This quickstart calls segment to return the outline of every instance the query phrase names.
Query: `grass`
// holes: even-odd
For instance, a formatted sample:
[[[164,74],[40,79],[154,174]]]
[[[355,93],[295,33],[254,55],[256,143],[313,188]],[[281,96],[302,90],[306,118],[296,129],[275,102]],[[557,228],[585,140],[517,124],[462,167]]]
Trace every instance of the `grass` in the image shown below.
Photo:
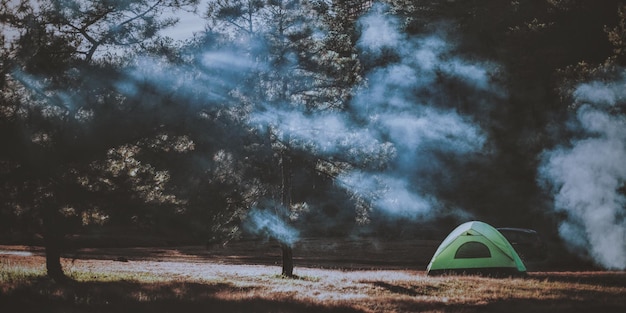
[[[296,268],[297,279],[290,279],[276,274],[281,268],[273,265],[232,264],[183,260],[141,260],[124,262],[102,259],[64,259],[64,267],[73,282],[59,285],[45,277],[42,256],[0,255],[0,312],[7,312],[294,312],[551,312],[626,312],[626,272],[533,272],[526,278],[509,278],[499,279],[471,276],[454,276],[428,277],[421,271],[393,269],[347,270],[311,268]]]

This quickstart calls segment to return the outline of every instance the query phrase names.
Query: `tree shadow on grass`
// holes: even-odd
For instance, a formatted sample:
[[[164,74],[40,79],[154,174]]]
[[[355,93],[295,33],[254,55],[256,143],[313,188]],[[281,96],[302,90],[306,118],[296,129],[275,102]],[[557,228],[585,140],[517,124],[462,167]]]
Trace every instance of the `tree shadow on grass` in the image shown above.
[[[263,292],[257,287],[240,287],[227,283],[219,282],[213,283],[171,282],[142,283],[131,281],[96,282],[74,282],[66,284],[57,284],[44,277],[37,277],[5,291],[0,290],[0,312],[112,312],[153,313],[170,312],[185,313],[203,312],[311,312],[354,313],[363,311],[345,306],[327,306],[312,302],[299,301],[289,297],[273,297],[269,295],[267,299],[259,295]]]
[[[581,278],[585,283],[595,282],[597,288],[585,288],[579,289],[574,286],[566,287],[551,291],[549,295],[540,294],[533,298],[524,293],[521,286],[519,297],[506,298],[498,299],[486,294],[484,298],[469,295],[470,300],[463,300],[462,294],[456,294],[453,299],[445,293],[446,285],[434,286],[426,284],[392,284],[381,281],[373,281],[368,283],[392,293],[400,297],[389,296],[384,298],[386,302],[383,306],[390,307],[399,312],[462,312],[467,313],[472,312],[506,312],[510,313],[537,312],[553,313],[562,312],[601,312],[605,313],[618,312],[626,312],[626,304],[623,300],[623,296],[618,290],[612,289],[609,279],[609,286],[602,285],[606,280],[606,275],[600,275],[589,281]],[[618,275],[608,275],[611,278]],[[601,276],[604,280],[598,281]],[[609,288],[603,290],[603,286]]]
[[[373,285],[387,290],[390,292],[403,295],[414,296],[426,295],[431,294],[439,290],[440,287],[425,285],[403,286],[390,284],[382,281],[371,282]]]
[[[624,306],[616,303],[603,303],[600,301],[568,300],[545,300],[523,299],[510,299],[506,300],[499,300],[491,302],[475,303],[452,303],[404,300],[399,300],[387,305],[393,307],[395,312],[426,312],[469,313],[488,313],[493,312],[522,313],[530,312],[537,313],[558,313],[587,312],[620,313],[624,312]]]
[[[542,272],[532,273],[528,276],[533,279],[544,281],[548,281],[568,283],[574,283],[598,286],[611,287],[617,287],[626,288],[626,272],[602,272],[599,271],[595,272],[565,272],[561,273],[557,272]]]

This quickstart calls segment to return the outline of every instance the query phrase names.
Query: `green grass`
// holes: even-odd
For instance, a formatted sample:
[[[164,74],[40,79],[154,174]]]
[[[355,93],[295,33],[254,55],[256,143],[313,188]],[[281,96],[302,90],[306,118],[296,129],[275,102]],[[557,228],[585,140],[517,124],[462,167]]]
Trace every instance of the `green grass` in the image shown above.
[[[65,269],[66,275],[72,280],[78,282],[102,282],[125,281],[132,281],[144,283],[161,282],[171,280],[171,278],[161,276],[156,273],[128,271],[124,272],[106,271],[108,270],[96,271],[75,270],[70,267]],[[13,261],[8,261],[0,260],[0,283],[7,285],[13,283],[18,283],[28,281],[37,278],[44,278],[46,275],[45,267],[43,265],[34,267],[17,263]]]
[[[0,260],[0,283],[3,285],[9,285],[15,283],[32,279],[36,277],[43,276],[45,275],[45,267],[41,266],[37,267],[23,265],[10,260]]]
[[[155,273],[141,272],[90,272],[74,270],[70,270],[66,274],[71,279],[78,282],[106,282],[129,281],[141,283],[151,283],[166,282],[171,280],[171,278],[160,276]]]

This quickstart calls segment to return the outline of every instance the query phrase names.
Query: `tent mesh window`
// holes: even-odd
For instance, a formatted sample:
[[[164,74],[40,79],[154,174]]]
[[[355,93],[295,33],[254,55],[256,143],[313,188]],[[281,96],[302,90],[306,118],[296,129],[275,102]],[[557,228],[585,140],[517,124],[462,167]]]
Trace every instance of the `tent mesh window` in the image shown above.
[[[482,243],[474,241],[470,241],[463,244],[458,248],[455,254],[455,259],[476,258],[490,258],[491,254],[488,247]]]

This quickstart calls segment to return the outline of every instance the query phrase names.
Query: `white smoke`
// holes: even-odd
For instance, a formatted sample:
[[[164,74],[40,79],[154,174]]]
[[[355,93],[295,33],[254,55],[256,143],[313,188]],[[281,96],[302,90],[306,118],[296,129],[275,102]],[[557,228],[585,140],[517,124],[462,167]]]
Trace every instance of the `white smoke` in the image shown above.
[[[276,214],[268,210],[257,209],[255,208],[249,212],[243,226],[249,233],[256,235],[274,239],[286,245],[292,246],[299,240],[299,231],[290,225]]]
[[[369,201],[375,209],[381,210],[388,215],[397,218],[405,218],[413,220],[419,219],[424,220],[432,218],[435,214],[433,208],[438,205],[437,199],[418,193],[410,184],[406,177],[399,177],[390,173],[377,174],[360,171],[351,171],[340,176],[339,180],[344,187],[356,193]]]
[[[608,269],[626,269],[626,196],[624,196],[626,179],[626,116],[617,112],[626,104],[626,80],[608,83],[594,82],[579,86],[574,93],[576,101],[582,104],[577,110],[572,128],[579,133],[568,145],[543,153],[540,171],[541,179],[545,180],[553,193],[555,210],[565,213],[567,219],[560,224],[559,232],[563,239],[571,245],[574,250],[587,252],[600,265]]]
[[[371,12],[359,21],[360,37],[357,43],[363,58],[382,64],[371,69],[366,78],[366,84],[356,89],[350,112],[302,113],[297,107],[292,110],[267,106],[260,112],[252,114],[251,122],[261,128],[271,125],[278,138],[290,141],[291,147],[307,149],[319,155],[341,156],[337,159],[354,161],[377,160],[376,164],[386,163],[383,169],[363,169],[343,172],[336,178],[341,186],[385,215],[393,218],[428,219],[437,216],[437,210],[442,207],[440,201],[426,190],[434,189],[432,179],[437,176],[453,177],[455,174],[440,174],[447,171],[446,161],[440,157],[456,159],[483,151],[487,143],[487,135],[471,118],[460,113],[443,103],[446,91],[437,80],[443,77],[461,82],[476,92],[486,92],[498,95],[503,93],[490,82],[489,73],[494,69],[490,64],[466,61],[452,53],[454,48],[444,36],[437,34],[418,37],[410,37],[402,32],[399,19],[386,13],[386,6],[375,6]]]
[[[211,106],[217,103],[227,102],[232,97],[228,94],[239,85],[243,77],[255,64],[240,51],[236,51],[232,49],[213,50],[207,49],[207,51],[199,51],[195,57],[197,61],[191,65],[173,63],[164,58],[141,56],[134,59],[126,69],[126,76],[114,85],[121,94],[132,97],[137,97],[146,93],[144,88],[149,85],[154,92],[177,98],[183,103],[190,105]]]
[[[454,46],[442,35],[436,34],[419,37],[410,37],[400,31],[400,23],[396,17],[386,14],[384,6],[378,6],[360,21],[362,35],[358,45],[366,57],[380,57],[383,49],[394,55],[394,60],[388,64],[374,68],[367,77],[367,86],[358,93],[351,104],[361,119],[369,122],[364,127],[377,132],[380,138],[391,144],[394,149],[394,159],[389,161],[391,165],[384,172],[371,172],[363,171],[347,173],[338,178],[341,183],[372,203],[375,208],[383,211],[390,216],[424,220],[437,216],[442,203],[427,191],[432,177],[447,170],[445,163],[438,155],[454,158],[483,151],[487,142],[487,136],[471,118],[446,107],[439,96],[446,91],[436,81],[442,76],[459,80],[475,89],[492,91],[488,73],[493,68],[489,65],[469,62],[457,57],[451,57]]]
[[[399,23],[398,19],[387,16],[385,14],[386,7],[382,5],[376,5],[371,9],[371,13],[361,18],[359,22],[366,31],[362,33],[358,42],[358,45],[362,47],[366,47],[370,52],[378,54],[382,52],[383,49],[390,48],[392,49],[398,46],[398,45],[403,38],[398,32]]]

